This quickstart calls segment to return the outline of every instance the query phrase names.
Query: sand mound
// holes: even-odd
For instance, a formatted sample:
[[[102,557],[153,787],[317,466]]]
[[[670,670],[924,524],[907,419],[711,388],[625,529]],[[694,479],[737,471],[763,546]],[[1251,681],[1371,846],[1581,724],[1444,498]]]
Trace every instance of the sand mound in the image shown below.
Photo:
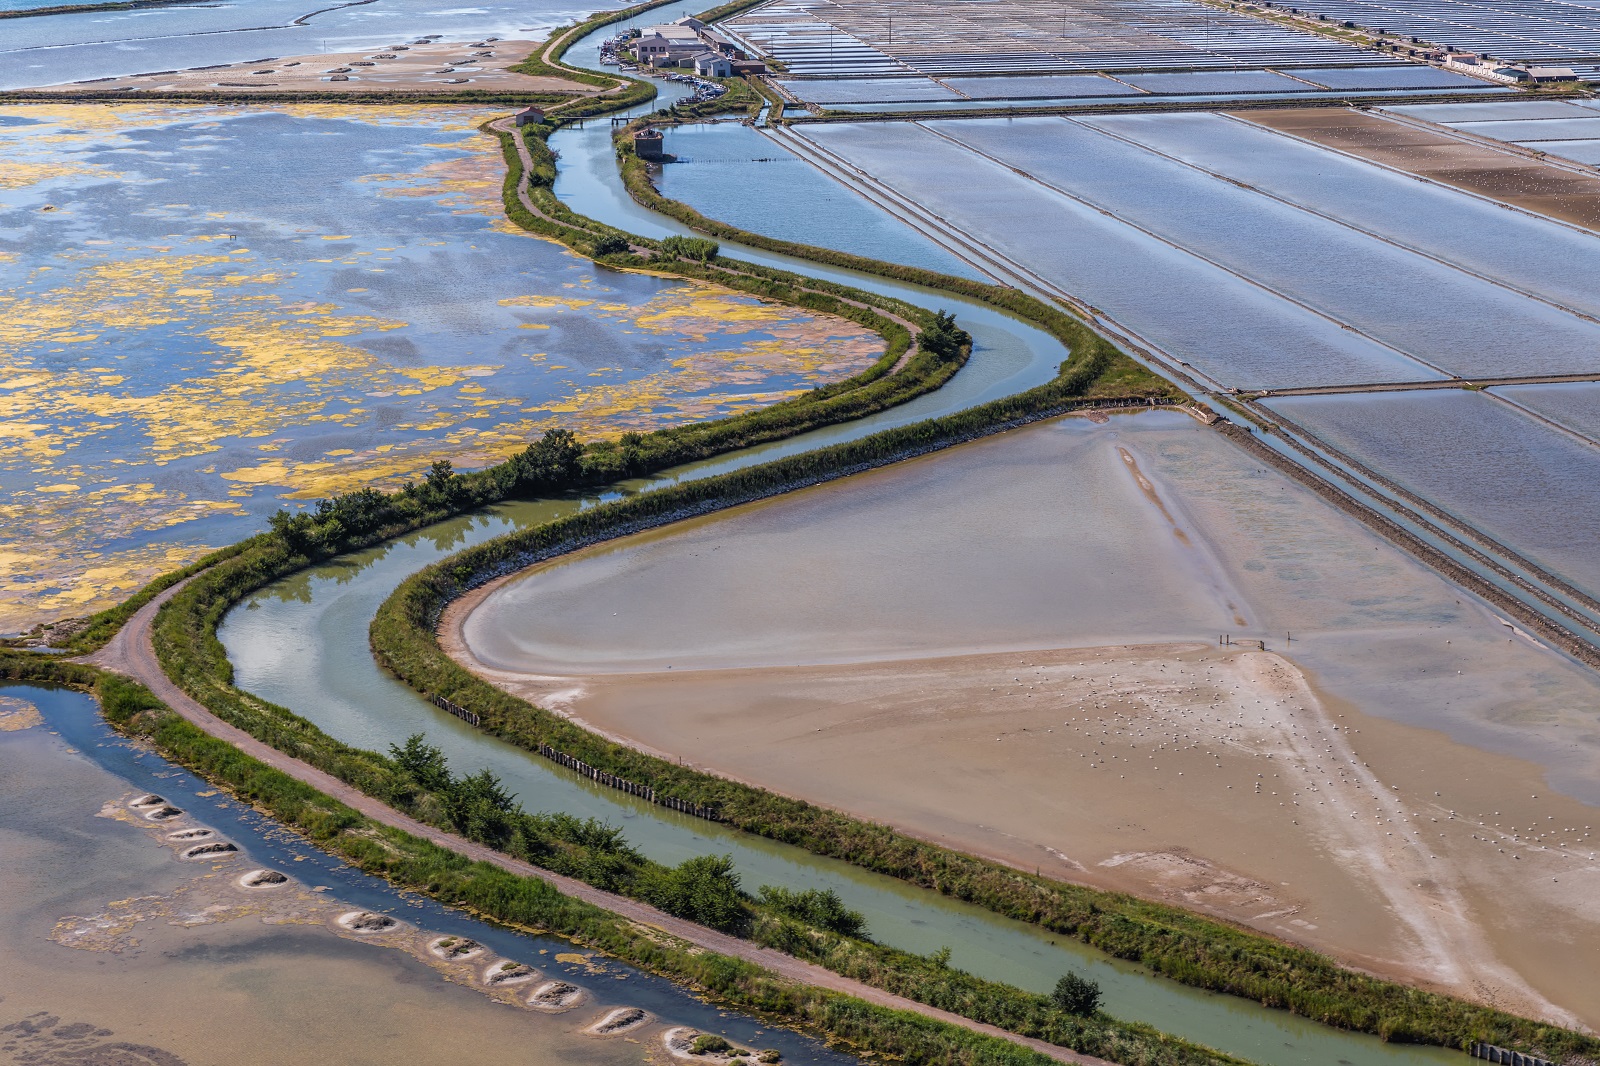
[[[757,1055],[753,1051],[733,1044],[717,1034],[706,1034],[690,1027],[674,1027],[666,1031],[662,1037],[663,1045],[672,1057],[696,1062],[722,1064],[737,1059],[749,1060]],[[782,1058],[776,1051],[763,1052],[757,1061],[775,1063]],[[714,1047],[696,1051],[696,1041],[708,1036]]]
[[[648,1023],[651,1019],[649,1014],[640,1008],[632,1007],[623,1007],[610,1010],[599,1020],[587,1028],[586,1032],[596,1035],[617,1035],[634,1030]]]
[[[486,968],[481,979],[486,985],[497,987],[518,984],[530,981],[537,975],[529,966],[509,960],[501,960]]]
[[[147,819],[154,821],[164,821],[181,816],[184,812],[179,808],[163,803],[163,805],[148,811],[145,815]]]
[[[437,957],[450,961],[470,959],[482,953],[484,949],[477,941],[465,937],[445,936],[432,941],[429,945],[429,950]]]
[[[398,927],[400,923],[395,919],[389,916],[368,911],[352,911],[340,916],[336,921],[340,926],[352,932],[366,934],[390,931]]]
[[[188,860],[218,857],[237,852],[238,848],[230,842],[224,841],[213,841],[187,848],[181,854],[184,859]]]
[[[258,869],[247,872],[237,879],[237,884],[244,888],[257,888],[272,887],[285,884],[289,879],[286,875],[280,872],[266,869]]]
[[[196,840],[203,839],[214,835],[213,830],[206,828],[198,827],[178,830],[168,833],[166,839],[173,841]]]
[[[132,808],[139,809],[165,805],[167,801],[162,797],[155,794],[147,793],[129,801],[128,806]]]
[[[582,1000],[584,993],[578,987],[563,981],[550,981],[540,986],[528,1000],[528,1004],[535,1008],[548,1011],[558,1011],[565,1010],[577,1005]]]

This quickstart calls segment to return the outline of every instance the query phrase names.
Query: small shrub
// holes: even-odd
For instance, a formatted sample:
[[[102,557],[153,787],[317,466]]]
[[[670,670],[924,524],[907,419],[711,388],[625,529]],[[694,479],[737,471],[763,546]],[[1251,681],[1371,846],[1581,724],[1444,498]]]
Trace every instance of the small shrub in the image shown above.
[[[1101,996],[1101,990],[1097,983],[1069,972],[1058,981],[1051,995],[1051,1000],[1057,1008],[1067,1013],[1080,1016],[1088,1016],[1094,1014],[1098,1008]]]
[[[695,1038],[690,1049],[691,1054],[700,1055],[725,1052],[731,1050],[732,1046],[725,1038],[715,1034],[701,1034]]]

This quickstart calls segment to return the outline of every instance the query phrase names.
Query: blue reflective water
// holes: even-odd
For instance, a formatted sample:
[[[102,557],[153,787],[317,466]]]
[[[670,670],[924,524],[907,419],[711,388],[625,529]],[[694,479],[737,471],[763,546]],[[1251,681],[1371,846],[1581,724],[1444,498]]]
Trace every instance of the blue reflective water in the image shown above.
[[[507,39],[543,38],[550,28],[581,18],[590,9],[557,0],[535,0],[531,3],[491,0],[467,6],[441,6],[431,0],[219,0],[215,3],[124,11],[69,13],[7,20],[0,24],[0,89],[6,89],[307,54],[377,48],[408,37],[437,34],[446,40],[472,40],[491,35]]]
[[[778,239],[807,243],[816,241],[821,227],[826,226],[827,247],[883,261],[910,265],[957,276],[988,280],[983,274],[892,215],[875,206],[753,128],[732,122],[674,128],[665,135],[666,148],[678,161],[661,167],[656,184],[663,194],[720,221]]]
[[[170,567],[256,531],[278,508],[364,485],[398,485],[441,457],[467,468],[498,460],[557,423],[588,437],[732,412],[851,373],[882,353],[881,340],[848,322],[813,318],[746,296],[643,274],[610,271],[505,224],[500,192],[505,168],[496,142],[476,129],[492,112],[476,108],[284,105],[275,108],[49,104],[12,107],[0,132],[6,171],[0,179],[0,377],[12,385],[6,418],[28,430],[0,434],[0,488],[15,509],[0,526],[0,553],[9,563],[0,629],[100,608]]]

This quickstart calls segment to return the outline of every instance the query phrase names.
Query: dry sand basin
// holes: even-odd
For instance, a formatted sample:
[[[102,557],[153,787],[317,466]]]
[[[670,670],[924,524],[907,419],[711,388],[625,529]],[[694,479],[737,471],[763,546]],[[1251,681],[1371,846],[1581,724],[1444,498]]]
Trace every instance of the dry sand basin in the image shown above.
[[[1207,431],[1143,417],[1095,429],[1082,421],[1029,430],[576,557],[485,592],[446,616],[446,644],[491,679],[631,743],[1030,869],[1191,905],[1333,953],[1359,966],[1567,1022],[1600,1022],[1600,980],[1586,962],[1597,930],[1594,808],[1548,791],[1541,766],[1447,737],[1439,728],[1536,736],[1503,700],[1593,707],[1595,679],[1506,629],[1489,611],[1281,477],[1250,483],[1250,462]],[[1009,486],[1049,512],[1060,492],[1119,538],[1129,515],[1161,534],[1123,579],[1124,601],[1108,601],[1096,583],[1106,551],[1064,524],[1054,546],[989,485]],[[947,633],[1004,612],[971,600],[983,584],[1012,596],[1021,576],[1048,584],[1054,604],[1019,611],[1035,632],[1057,637],[1057,647],[1000,651],[974,626],[975,654],[951,654]],[[528,620],[531,610],[592,640],[609,626],[608,650],[572,670],[555,668],[565,645]],[[833,599],[838,629],[874,648],[870,662],[838,661],[836,631],[809,636],[792,622]],[[660,597],[667,574],[680,576],[676,627],[626,619],[625,599]],[[850,600],[863,581],[874,595],[903,584],[914,607],[892,632],[894,611]],[[828,542],[829,521],[841,531],[832,570],[819,570],[781,531]],[[1279,633],[1287,627],[1297,639],[1248,650],[1216,643],[1223,632]],[[869,527],[880,520],[905,558],[880,554]],[[963,492],[990,527],[983,541],[971,540]],[[769,617],[783,641],[736,637]],[[523,631],[519,640],[481,640],[489,628]],[[1129,643],[1129,618],[1158,639]],[[941,530],[970,539],[939,552]],[[883,632],[854,629],[862,612]],[[628,655],[652,668],[627,674]],[[927,585],[952,589],[942,605]],[[1072,562],[1051,569],[1050,551]]]

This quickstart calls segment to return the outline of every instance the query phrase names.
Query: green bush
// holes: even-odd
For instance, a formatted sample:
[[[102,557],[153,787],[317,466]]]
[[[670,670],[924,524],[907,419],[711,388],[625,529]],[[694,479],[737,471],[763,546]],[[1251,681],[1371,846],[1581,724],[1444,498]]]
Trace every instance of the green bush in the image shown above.
[[[737,931],[748,923],[750,911],[731,857],[725,856],[695,856],[670,869],[651,869],[642,882],[640,892],[642,898],[664,911],[722,931]]]
[[[720,247],[716,241],[680,236],[671,236],[659,242],[662,251],[666,256],[708,262],[719,257]]]
[[[1059,1009],[1067,1013],[1080,1016],[1093,1015],[1098,1009],[1101,997],[1101,991],[1098,984],[1073,973],[1068,973],[1059,979],[1051,994],[1051,1001]]]
[[[812,889],[796,892],[775,886],[766,885],[759,887],[758,898],[763,905],[821,929],[865,940],[865,920],[863,915],[847,908],[834,889],[820,890]]]

